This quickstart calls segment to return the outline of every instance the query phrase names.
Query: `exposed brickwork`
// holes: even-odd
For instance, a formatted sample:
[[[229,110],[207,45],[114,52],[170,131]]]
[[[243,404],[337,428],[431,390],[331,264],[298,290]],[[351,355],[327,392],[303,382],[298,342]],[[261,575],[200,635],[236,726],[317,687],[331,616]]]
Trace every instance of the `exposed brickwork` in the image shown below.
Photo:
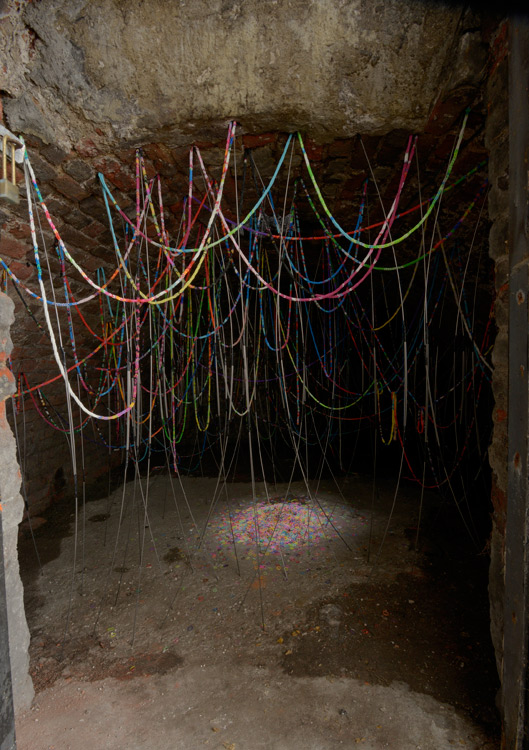
[[[43,407],[35,390],[19,401],[17,423],[20,446],[20,458],[24,475],[23,487],[33,515],[41,513],[53,502],[72,493],[72,473],[70,453],[66,437],[46,424],[43,417],[51,418],[63,427],[58,414],[65,413],[64,385],[52,356],[48,338],[31,318],[17,293],[10,284],[7,289],[15,304],[15,323],[13,334],[16,346],[12,354],[12,364],[16,377],[20,376],[23,389],[51,380],[43,390],[48,406]],[[46,145],[34,137],[26,140],[39,187],[54,221],[71,254],[80,260],[83,267],[93,274],[104,264],[109,270],[111,261],[110,245],[104,248],[100,244],[108,231],[106,211],[97,187],[94,195],[96,167],[91,160],[99,154],[92,141],[81,143],[71,155],[53,145]],[[21,184],[22,199],[19,206],[2,205],[0,219],[0,255],[19,279],[36,290],[36,271],[23,188]],[[109,462],[108,450],[98,445],[92,430],[84,445],[85,468],[88,485],[122,460],[119,452],[111,453]],[[22,292],[24,299],[39,323],[43,325],[41,305]],[[48,250],[52,247],[55,238],[44,223],[43,228]],[[72,286],[76,291],[86,293],[86,285],[72,279]],[[80,353],[87,349],[81,336],[77,346]],[[11,422],[13,417],[11,401],[6,411]],[[52,271],[59,272],[51,252]]]
[[[67,175],[63,175],[52,180],[52,184],[58,192],[67,198],[76,201],[80,201],[88,197],[89,192],[86,190],[77,182],[72,178]]]
[[[94,165],[98,171],[103,173],[108,180],[117,188],[124,191],[135,190],[135,177],[130,165],[125,165],[111,157],[102,157],[94,160]]]

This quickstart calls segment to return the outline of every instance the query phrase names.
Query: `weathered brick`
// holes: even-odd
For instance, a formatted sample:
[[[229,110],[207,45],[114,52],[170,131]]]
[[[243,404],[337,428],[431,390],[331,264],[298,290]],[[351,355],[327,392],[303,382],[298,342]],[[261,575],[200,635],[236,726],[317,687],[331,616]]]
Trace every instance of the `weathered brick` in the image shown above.
[[[100,244],[91,251],[94,256],[99,259],[100,266],[102,261],[113,261],[115,257],[114,249],[110,245],[106,245]]]
[[[66,162],[63,166],[64,171],[75,180],[82,183],[94,176],[94,168],[86,162],[80,159],[73,159]]]
[[[170,163],[166,162],[155,161],[154,164],[159,174],[163,177],[168,178],[172,178],[176,177],[179,173],[177,166]],[[164,198],[165,201],[165,195]]]
[[[94,274],[101,265],[99,258],[95,257],[91,254],[89,255],[84,255],[83,258],[82,265],[83,269],[93,274]]]
[[[86,228],[89,223],[90,225],[90,218],[78,209],[74,209],[64,217],[65,222],[77,229],[82,229]]]
[[[104,223],[107,216],[107,212],[103,200],[93,195],[92,195],[80,202],[80,209],[89,216]]]
[[[326,146],[322,144],[317,144],[308,138],[304,140],[305,150],[310,161],[320,161],[323,159],[326,152]]]
[[[148,179],[152,179],[157,174],[157,170],[153,164],[150,160],[145,160],[144,163],[145,172],[147,176]]]
[[[111,157],[105,156],[94,160],[94,165],[97,170],[103,174],[108,181],[121,190],[127,191],[135,188],[135,177],[130,168],[126,168],[118,161]]]
[[[29,222],[24,222],[16,220],[12,220],[6,228],[10,235],[18,239],[27,238],[31,236],[31,232]]]
[[[57,176],[57,170],[55,169],[44,159],[36,152],[31,152],[29,155],[30,162],[35,174],[36,180],[38,185],[45,182],[48,182]]]
[[[45,201],[47,207],[52,217],[63,216],[67,215],[71,211],[72,207],[61,199],[56,197],[52,197],[46,198]]]
[[[45,158],[51,163],[55,165],[60,165],[68,155],[65,151],[55,144],[50,145],[46,146],[42,149],[42,153]]]
[[[156,161],[168,162],[173,163],[174,160],[172,151],[165,144],[159,143],[153,143],[145,145],[142,149],[145,155],[151,160]]]
[[[173,204],[169,206],[169,209],[175,216],[180,217],[182,213],[184,204],[183,205],[183,201],[178,201]]]
[[[25,187],[22,183],[19,184],[19,188],[21,199],[19,204],[8,204],[2,205],[3,210],[1,215],[6,216],[7,213],[11,218],[17,217],[23,220],[27,220],[27,204],[25,198]]]
[[[136,154],[136,148],[132,147],[125,148],[119,149],[114,152],[114,156],[116,157],[119,162],[132,166],[135,162]]]
[[[135,217],[136,204],[135,203],[135,194],[134,192],[130,198],[128,193],[124,193],[119,190],[114,190],[114,197],[117,203],[122,210],[128,210],[126,211]],[[116,215],[112,208],[113,214]]]
[[[52,180],[52,184],[56,189],[58,191],[67,198],[76,201],[81,201],[89,196],[89,192],[71,177],[67,175],[63,175]]]
[[[104,224],[98,221],[94,221],[84,228],[84,234],[88,236],[93,238],[97,237],[103,233],[107,228]]]
[[[75,146],[75,150],[83,157],[94,157],[98,155],[99,149],[91,138],[84,138],[78,142]]]
[[[360,196],[362,187],[366,178],[366,174],[363,172],[358,172],[358,173],[344,182],[340,195],[341,199],[350,201]]]
[[[262,134],[248,134],[243,136],[243,145],[247,148],[254,148],[262,146],[268,144],[276,142],[277,138],[277,133],[264,133]],[[204,144],[202,148],[210,147],[214,144]]]
[[[21,240],[11,238],[7,234],[0,237],[0,256],[4,258],[10,258],[19,260],[24,258],[31,247],[28,243]]]
[[[45,146],[44,141],[37,136],[29,134],[25,138],[25,142],[28,150],[32,149],[41,151]]]
[[[67,246],[72,245],[80,249],[88,249],[94,247],[97,243],[94,239],[87,237],[79,231],[72,227],[65,224],[61,231],[61,237]]]
[[[15,275],[19,280],[24,281],[28,280],[33,275],[35,268],[28,262],[24,263],[14,260],[9,263],[9,268]]]

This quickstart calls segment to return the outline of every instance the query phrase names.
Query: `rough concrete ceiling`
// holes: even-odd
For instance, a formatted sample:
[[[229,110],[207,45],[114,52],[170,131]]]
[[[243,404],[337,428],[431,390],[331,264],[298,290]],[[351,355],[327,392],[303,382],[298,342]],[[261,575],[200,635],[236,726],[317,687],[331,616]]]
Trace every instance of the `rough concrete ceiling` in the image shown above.
[[[236,118],[247,132],[303,130],[320,142],[367,132],[381,134],[397,129],[422,132],[437,99],[459,88],[477,85],[484,63],[483,47],[472,14],[432,2],[352,0],[159,0],[44,0],[8,2],[0,6],[0,62],[3,72],[4,109],[11,129],[19,133],[37,136],[46,143],[55,143],[68,150],[89,133],[110,144],[161,141],[174,146],[200,138],[215,139],[224,134],[228,120]]]
[[[379,197],[389,207],[397,188],[408,132],[422,132],[418,146],[423,193],[434,192],[443,176],[464,109],[479,97],[485,57],[479,17],[434,4],[405,1],[375,4],[363,1],[273,2],[185,2],[126,0],[41,0],[0,2],[0,63],[5,73],[0,87],[7,125],[24,136],[39,185],[64,240],[78,251],[89,268],[112,262],[112,243],[97,173],[103,173],[123,210],[134,212],[134,146],[142,145],[149,173],[162,175],[168,230],[177,231],[187,184],[188,146],[197,143],[212,176],[220,177],[228,119],[235,117],[240,124],[236,146],[239,168],[248,149],[262,179],[268,182],[278,161],[289,130],[303,129],[308,153],[323,194],[335,216],[349,228],[360,202],[362,185],[375,169],[370,182],[372,219],[379,209]],[[479,104],[472,109],[454,178],[477,166],[486,156],[481,137],[483,113]],[[226,216],[231,217],[238,200],[235,173],[231,166],[224,190]],[[474,196],[475,187],[471,184],[452,200],[453,222]],[[300,148],[289,159],[290,180],[304,175]],[[403,208],[415,202],[418,187],[412,177],[401,201]],[[305,220],[318,224],[305,200]],[[25,201],[12,212],[24,220]],[[276,184],[281,194],[286,176],[280,175]],[[247,187],[247,201],[257,199]]]

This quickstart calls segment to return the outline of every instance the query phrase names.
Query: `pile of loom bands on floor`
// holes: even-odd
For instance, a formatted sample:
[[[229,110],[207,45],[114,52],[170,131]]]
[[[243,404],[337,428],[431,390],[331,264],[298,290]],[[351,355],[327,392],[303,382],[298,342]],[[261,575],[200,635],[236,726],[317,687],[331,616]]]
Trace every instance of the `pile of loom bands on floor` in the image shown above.
[[[89,272],[61,238],[39,190],[28,152],[25,158],[25,176],[38,285],[30,290],[1,262],[21,297],[41,302],[45,322],[34,321],[45,331],[57,369],[57,377],[39,384],[20,372],[15,403],[18,411],[34,406],[50,427],[68,436],[74,467],[80,440],[98,440],[105,451],[122,451],[127,462],[155,461],[175,472],[197,472],[209,454],[214,456],[220,476],[230,473],[242,444],[249,453],[253,480],[290,455],[292,466],[305,478],[325,471],[346,472],[366,446],[383,461],[383,446],[399,455],[400,473],[428,488],[442,488],[460,505],[465,462],[472,453],[480,466],[488,443],[479,423],[480,400],[490,398],[490,322],[474,319],[475,289],[467,284],[467,268],[474,249],[458,242],[458,231],[465,221],[477,223],[487,190],[480,164],[458,181],[452,176],[465,128],[465,117],[444,174],[430,196],[419,196],[414,210],[398,211],[410,172],[417,178],[417,139],[409,137],[392,203],[378,223],[367,226],[373,180],[364,182],[350,225],[343,226],[332,213],[317,182],[301,136],[289,135],[273,175],[259,175],[250,153],[241,159],[235,122],[229,125],[222,169],[216,180],[207,170],[198,146],[189,151],[189,183],[182,188],[183,208],[178,236],[168,236],[160,177],[148,178],[141,150],[136,153],[135,216],[121,210],[103,176],[99,176],[113,242],[114,271]],[[449,226],[440,230],[439,213],[462,182],[476,181],[475,197]],[[65,412],[51,405],[46,395],[47,385],[62,378],[65,388]],[[223,195],[228,173],[236,183],[237,205],[226,205]],[[303,174],[290,177],[291,155],[302,152]],[[47,246],[41,227],[47,223],[55,238],[53,246]]]

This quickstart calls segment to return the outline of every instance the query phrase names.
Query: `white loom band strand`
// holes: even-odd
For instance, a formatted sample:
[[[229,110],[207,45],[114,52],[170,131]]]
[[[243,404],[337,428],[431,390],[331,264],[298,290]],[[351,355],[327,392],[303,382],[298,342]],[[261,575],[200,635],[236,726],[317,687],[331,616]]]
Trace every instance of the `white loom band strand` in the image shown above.
[[[61,362],[57,346],[55,334],[50,319],[46,292],[42,278],[42,270],[41,266],[33,214],[31,203],[31,187],[29,181],[29,177],[31,166],[29,165],[29,170],[25,170],[25,178],[27,194],[31,236],[33,244],[37,269],[38,281],[42,298],[44,303],[43,308],[44,314],[50,337],[54,357],[59,370],[63,378],[69,394],[78,405],[88,416],[107,421],[117,419],[132,409],[134,405],[134,401],[123,411],[118,414],[107,416],[99,415],[86,408],[82,402],[76,395],[69,383],[67,372]]]

